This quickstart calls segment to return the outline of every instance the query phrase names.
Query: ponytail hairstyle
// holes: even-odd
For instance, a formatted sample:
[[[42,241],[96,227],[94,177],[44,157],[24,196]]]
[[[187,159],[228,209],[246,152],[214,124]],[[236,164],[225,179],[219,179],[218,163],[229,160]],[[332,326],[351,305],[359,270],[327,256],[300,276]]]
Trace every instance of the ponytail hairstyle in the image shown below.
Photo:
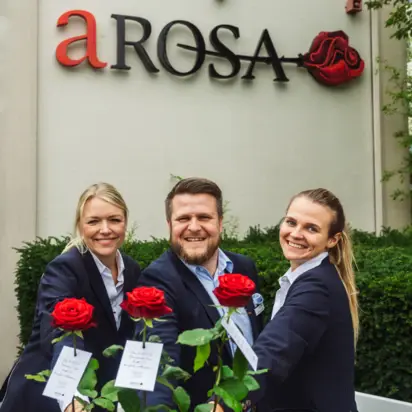
[[[329,237],[332,237],[340,233],[341,235],[338,242],[334,247],[329,249],[330,260],[335,266],[344,285],[348,297],[354,332],[355,345],[359,335],[359,321],[357,291],[354,272],[353,268],[354,258],[349,231],[346,222],[343,208],[338,198],[332,193],[325,189],[320,188],[316,189],[303,191],[293,197],[289,205],[289,207],[293,200],[299,197],[305,197],[315,203],[328,208],[333,212],[334,218],[329,229]]]
[[[85,190],[80,197],[77,205],[74,226],[74,235],[64,249],[62,253],[66,252],[75,246],[82,254],[86,252],[87,248],[80,234],[79,226],[85,205],[89,200],[96,197],[113,205],[119,208],[123,211],[126,222],[127,223],[129,212],[126,203],[121,195],[114,186],[107,183],[98,183],[92,185]]]

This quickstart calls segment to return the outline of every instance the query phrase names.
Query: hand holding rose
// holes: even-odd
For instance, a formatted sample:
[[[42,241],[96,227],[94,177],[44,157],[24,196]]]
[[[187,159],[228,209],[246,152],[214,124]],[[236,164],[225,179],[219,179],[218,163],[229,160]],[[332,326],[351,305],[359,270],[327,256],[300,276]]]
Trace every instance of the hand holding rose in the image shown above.
[[[82,405],[76,400],[74,400],[74,407],[73,409],[73,404],[68,405],[64,412],[79,412],[84,411],[84,409]]]

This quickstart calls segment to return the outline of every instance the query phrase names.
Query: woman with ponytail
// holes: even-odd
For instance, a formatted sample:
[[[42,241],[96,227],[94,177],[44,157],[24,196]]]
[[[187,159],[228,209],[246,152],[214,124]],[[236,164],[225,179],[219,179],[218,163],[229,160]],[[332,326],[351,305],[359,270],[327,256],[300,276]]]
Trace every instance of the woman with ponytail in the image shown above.
[[[353,267],[353,254],[342,205],[336,196],[324,189],[302,191],[291,199],[280,228],[280,242],[284,256],[290,263],[290,268],[279,280],[280,287],[276,294],[271,319],[255,343],[253,348],[258,357],[258,368],[268,368],[269,372],[261,378],[261,390],[251,394],[253,404],[260,400],[257,411],[334,412],[356,412],[354,381],[355,347],[359,329],[357,295]]]
[[[25,379],[25,374],[34,374],[53,367],[64,345],[72,347],[72,340],[67,338],[52,346],[51,341],[63,332],[52,327],[51,314],[56,304],[65,298],[83,298],[94,307],[93,320],[97,326],[83,332],[84,339],[77,339],[77,347],[90,352],[99,362],[97,373],[97,391],[105,383],[115,378],[120,358],[105,358],[102,354],[104,349],[114,344],[123,345],[127,339],[131,339],[134,331],[133,321],[119,307],[125,295],[137,286],[140,269],[135,261],[119,251],[126,234],[128,215],[128,209],[121,195],[111,184],[99,183],[91,186],[84,191],[78,202],[75,220],[75,235],[61,255],[48,264],[40,281],[32,333],[28,343],[9,376],[3,402],[0,408],[0,412],[76,412],[82,410],[81,404],[74,400],[74,410],[71,400],[57,402],[56,400],[43,396],[44,384]],[[97,407],[93,411],[103,410]]]

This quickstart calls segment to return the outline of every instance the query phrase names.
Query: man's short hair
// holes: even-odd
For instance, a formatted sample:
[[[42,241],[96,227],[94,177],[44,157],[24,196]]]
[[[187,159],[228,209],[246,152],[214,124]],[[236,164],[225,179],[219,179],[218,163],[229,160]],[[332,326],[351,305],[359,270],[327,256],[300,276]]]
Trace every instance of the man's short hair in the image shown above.
[[[189,194],[193,195],[200,194],[208,194],[212,196],[216,199],[217,208],[217,212],[219,217],[223,217],[223,205],[222,192],[217,184],[207,179],[203,178],[197,178],[193,177],[180,180],[172,189],[167,196],[165,201],[166,217],[169,222],[171,220],[172,210],[172,202],[173,198],[177,195],[184,194]]]

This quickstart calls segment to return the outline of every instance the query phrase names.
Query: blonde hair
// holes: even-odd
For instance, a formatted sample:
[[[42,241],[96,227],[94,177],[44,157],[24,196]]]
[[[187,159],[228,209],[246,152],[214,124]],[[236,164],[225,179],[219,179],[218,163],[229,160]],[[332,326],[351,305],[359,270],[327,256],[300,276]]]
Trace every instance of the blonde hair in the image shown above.
[[[291,204],[297,197],[305,197],[316,203],[329,208],[334,213],[334,219],[331,224],[329,230],[329,237],[332,237],[340,233],[341,235],[337,243],[333,248],[329,249],[330,260],[335,266],[344,285],[349,301],[350,310],[354,332],[355,346],[358,339],[359,333],[359,322],[357,290],[356,286],[355,275],[353,268],[354,258],[352,244],[342,205],[337,197],[332,193],[325,189],[321,188],[303,191],[293,197],[288,207],[288,210]]]
[[[119,208],[123,211],[126,222],[127,223],[129,212],[126,204],[123,198],[116,188],[110,184],[102,182],[101,183],[93,184],[84,191],[80,197],[77,205],[74,226],[74,235],[64,249],[62,253],[66,252],[75,246],[81,253],[86,253],[87,248],[80,234],[79,225],[85,205],[89,200],[96,197],[109,203]]]

